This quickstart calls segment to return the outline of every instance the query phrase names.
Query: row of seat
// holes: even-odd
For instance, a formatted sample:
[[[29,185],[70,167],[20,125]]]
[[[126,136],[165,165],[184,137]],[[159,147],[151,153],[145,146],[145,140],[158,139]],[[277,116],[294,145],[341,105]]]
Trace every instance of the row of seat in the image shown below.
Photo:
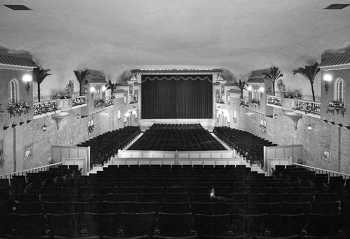
[[[107,132],[103,134],[88,140],[88,141],[78,144],[78,146],[86,147],[89,146],[90,148],[90,162],[91,166],[96,165],[100,165],[107,161],[119,151],[117,150],[123,148],[129,143],[130,143],[133,138],[140,133],[140,128],[133,126],[128,126],[123,128],[112,131]]]
[[[135,142],[130,148],[132,150],[147,150],[184,151],[194,151],[199,150],[203,151],[212,150],[225,150],[225,148],[206,130],[199,124],[193,125],[175,125],[157,124],[153,124],[142,136],[142,137]]]
[[[230,214],[230,213],[210,215],[205,214],[153,212],[139,213],[96,213],[51,213],[44,215],[39,213],[31,214],[25,214],[13,213],[9,215],[9,221],[4,224],[9,224],[9,232],[13,235],[28,238],[35,238],[46,235],[48,236],[79,237],[94,237],[110,236],[114,238],[133,238],[168,237],[181,238],[185,237],[196,238],[234,238],[235,235],[241,235],[245,233],[256,236],[258,235],[263,236],[268,230],[271,236],[288,236],[299,235],[304,231],[315,236],[328,235],[327,238],[337,235],[343,226],[343,221],[341,217],[337,215],[333,216],[318,214],[287,214],[283,215],[277,214],[270,215],[264,214]],[[6,235],[6,228],[3,228]]]
[[[46,201],[44,198],[43,201],[17,201],[10,203],[8,211],[14,213],[41,213],[45,214],[50,213],[81,212],[137,212],[141,213],[146,212],[163,212],[182,213],[189,212],[193,213],[214,214],[236,213],[247,214],[256,214],[260,213],[275,214],[292,214],[301,213],[309,214],[340,215],[342,212],[342,205],[341,201],[332,201],[312,202],[308,201],[300,202],[245,202],[225,201],[218,197],[209,201],[201,200],[189,202],[190,201],[181,201],[174,198],[170,200],[158,201],[124,201],[126,200],[118,201],[119,198],[111,197],[101,201]]]
[[[263,146],[271,146],[275,145],[273,143],[248,132],[228,127],[224,127],[215,127],[213,131],[216,135],[228,145],[232,148],[236,150],[240,155],[246,158],[249,162],[261,165],[263,165]]]
[[[252,171],[244,166],[157,166],[136,165],[128,166],[111,165],[99,173],[83,176],[73,168],[63,166],[44,172],[11,178],[10,184],[4,184],[8,191],[2,191],[6,197],[0,199],[1,221],[10,222],[2,231],[14,236],[29,234],[26,230],[33,221],[42,219],[44,235],[49,236],[67,236],[65,222],[75,226],[69,230],[69,236],[102,236],[121,237],[146,235],[146,237],[187,236],[214,238],[224,236],[231,238],[236,235],[246,234],[258,236],[268,232],[273,236],[291,236],[305,231],[310,235],[328,238],[342,230],[348,233],[350,218],[350,191],[345,181],[335,177],[324,177],[296,166],[277,167],[273,176],[266,176]],[[223,215],[229,222],[228,230],[205,233],[197,226],[200,215],[220,221],[219,216]],[[152,222],[146,231],[134,234],[127,228],[137,227],[134,222],[146,224],[148,220]],[[189,223],[190,234],[181,227],[181,217],[186,217]],[[171,233],[166,229],[161,229],[162,222],[171,221],[171,228],[177,228]],[[88,231],[92,228],[99,228],[95,234]],[[27,220],[34,215],[41,219]],[[132,217],[131,221],[124,219],[125,215]],[[15,223],[25,220],[29,225],[25,223]],[[146,219],[142,219],[142,215],[148,215]],[[330,182],[337,186],[332,188]],[[108,223],[109,220],[113,221],[113,225]],[[324,184],[328,187],[318,187]]]

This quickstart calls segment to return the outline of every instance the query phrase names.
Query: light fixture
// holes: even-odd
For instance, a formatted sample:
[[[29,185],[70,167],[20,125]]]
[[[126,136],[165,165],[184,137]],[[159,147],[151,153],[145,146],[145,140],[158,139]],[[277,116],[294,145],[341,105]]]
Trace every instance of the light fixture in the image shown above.
[[[333,78],[332,74],[328,73],[324,73],[323,76],[323,80],[326,82],[330,82],[334,79]]]
[[[328,92],[328,90],[330,82],[332,82],[333,78],[333,75],[329,73],[324,73],[322,77],[322,78],[325,83],[325,91]]]
[[[103,85],[101,89],[104,93],[107,89],[105,85]]]
[[[34,81],[33,80],[33,78],[31,74],[26,73],[26,75],[25,73],[22,77],[22,81],[26,84],[25,85],[27,92],[30,88],[30,82]]]
[[[258,92],[264,93],[265,89],[265,88],[261,86],[261,88],[260,86],[258,90],[260,91]]]
[[[252,86],[250,84],[247,88],[248,91],[252,91]]]
[[[25,74],[22,76],[22,80],[25,84],[26,83],[32,82],[33,78],[32,79],[32,75],[27,73],[28,74]]]
[[[90,93],[95,93],[96,92],[96,88],[92,86],[91,86],[89,90],[90,90]]]
[[[46,132],[47,130],[47,126],[44,122],[44,125],[41,127],[43,132]]]
[[[311,124],[310,123],[307,127],[307,130],[311,131],[313,128]]]

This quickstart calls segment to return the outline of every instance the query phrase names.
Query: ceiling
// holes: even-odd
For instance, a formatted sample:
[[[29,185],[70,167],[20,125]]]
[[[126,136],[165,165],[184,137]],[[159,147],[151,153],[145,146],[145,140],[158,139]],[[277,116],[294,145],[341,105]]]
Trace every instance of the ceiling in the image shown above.
[[[287,71],[311,61],[319,59],[322,52],[329,48],[340,48],[350,44],[350,7],[340,10],[323,10],[330,3],[350,3],[344,0],[293,0],[180,0],[33,0],[0,0],[0,46],[13,49],[30,51],[45,67],[52,69],[51,86],[54,87],[69,79],[74,79],[72,71],[80,67],[89,67],[103,70],[113,77],[117,77],[125,69],[140,65],[167,64],[219,66],[227,68],[237,75],[254,69],[267,67],[276,64]],[[9,3],[27,5],[32,11],[14,11],[2,6]]]

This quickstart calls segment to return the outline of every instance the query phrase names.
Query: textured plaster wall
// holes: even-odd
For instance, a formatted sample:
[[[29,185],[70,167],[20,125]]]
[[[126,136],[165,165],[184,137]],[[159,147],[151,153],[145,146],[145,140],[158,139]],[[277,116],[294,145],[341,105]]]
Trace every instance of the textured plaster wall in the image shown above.
[[[114,105],[106,108],[99,112],[91,114],[84,118],[79,117],[81,112],[81,108],[74,109],[70,111],[68,116],[62,120],[58,129],[56,122],[51,115],[35,119],[28,123],[14,127],[10,127],[6,130],[0,129],[0,138],[4,143],[4,161],[0,168],[0,175],[12,172],[14,171],[14,134],[16,135],[15,139],[16,143],[16,171],[19,171],[45,165],[50,162],[51,150],[51,145],[75,145],[79,143],[108,131],[124,127],[126,124],[124,116],[129,107],[121,102],[118,102]],[[94,120],[95,129],[92,134],[88,135],[88,121]],[[32,147],[32,156],[25,160],[24,155],[27,147]],[[45,132],[41,127],[45,124],[47,128]],[[121,116],[119,119],[117,111],[121,110]]]

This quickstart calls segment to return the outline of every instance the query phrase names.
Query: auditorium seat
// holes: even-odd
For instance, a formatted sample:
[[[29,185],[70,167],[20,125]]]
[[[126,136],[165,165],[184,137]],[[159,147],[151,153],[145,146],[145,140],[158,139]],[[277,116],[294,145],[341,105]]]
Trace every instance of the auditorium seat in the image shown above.
[[[192,213],[170,213],[160,212],[158,216],[158,220],[156,224],[155,232],[153,236],[155,238],[165,238],[169,237],[176,238],[196,238],[196,235],[194,233],[193,228],[194,230]]]
[[[146,212],[142,213],[120,213],[118,216],[118,221],[120,236],[123,238],[146,238],[150,235],[152,234],[153,227],[155,219],[155,212]]]
[[[46,229],[46,221],[43,214],[39,213],[12,213],[8,216],[10,217],[10,221],[11,229],[12,233],[11,234],[21,238],[39,238],[45,236],[47,232]]]
[[[219,143],[212,135],[199,124],[153,124],[136,142],[131,145],[130,150],[152,150],[175,151],[194,151],[199,150],[203,151],[214,150],[225,150],[224,146]]]
[[[278,167],[273,176],[267,176],[251,171],[245,166],[237,166],[215,167],[206,165],[165,167],[145,165],[132,165],[128,166],[111,166],[94,175],[83,176],[78,173],[73,176],[73,180],[64,180],[64,175],[70,175],[70,168],[60,168],[26,176],[22,189],[13,194],[12,183],[7,186],[0,201],[1,219],[4,223],[0,224],[1,236],[20,237],[33,225],[34,221],[38,221],[38,229],[28,233],[28,237],[42,237],[117,238],[131,238],[136,236],[165,238],[171,236],[181,238],[241,238],[245,236],[251,238],[263,238],[268,234],[273,238],[296,238],[304,233],[304,238],[338,238],[342,234],[349,235],[350,207],[350,194],[346,187],[328,187],[327,192],[318,187],[317,183],[309,184],[308,181],[324,180],[324,177],[297,167]],[[37,189],[25,192],[29,183]],[[42,178],[44,183],[33,179]],[[342,181],[336,177],[335,182]],[[215,190],[214,196],[209,194]]]
[[[64,213],[47,213],[48,223],[50,230],[50,234],[55,237],[57,236],[60,237],[76,237],[80,236],[79,229],[79,213],[66,212]]]
[[[90,162],[91,166],[100,165],[109,160],[113,156],[117,153],[118,149],[124,148],[134,138],[140,133],[140,127],[128,126],[123,128],[108,132],[88,140],[77,145],[83,147],[90,147]]]
[[[229,146],[234,149],[242,156],[246,158],[246,160],[252,163],[258,164],[262,166],[263,164],[263,146],[271,146],[275,145],[273,143],[252,134],[248,132],[240,130],[227,127],[215,127],[213,131],[217,136]]]
[[[229,236],[233,236],[231,214],[214,214],[210,215],[204,214],[194,214],[194,227],[200,238],[215,238],[224,237],[228,238]]]

